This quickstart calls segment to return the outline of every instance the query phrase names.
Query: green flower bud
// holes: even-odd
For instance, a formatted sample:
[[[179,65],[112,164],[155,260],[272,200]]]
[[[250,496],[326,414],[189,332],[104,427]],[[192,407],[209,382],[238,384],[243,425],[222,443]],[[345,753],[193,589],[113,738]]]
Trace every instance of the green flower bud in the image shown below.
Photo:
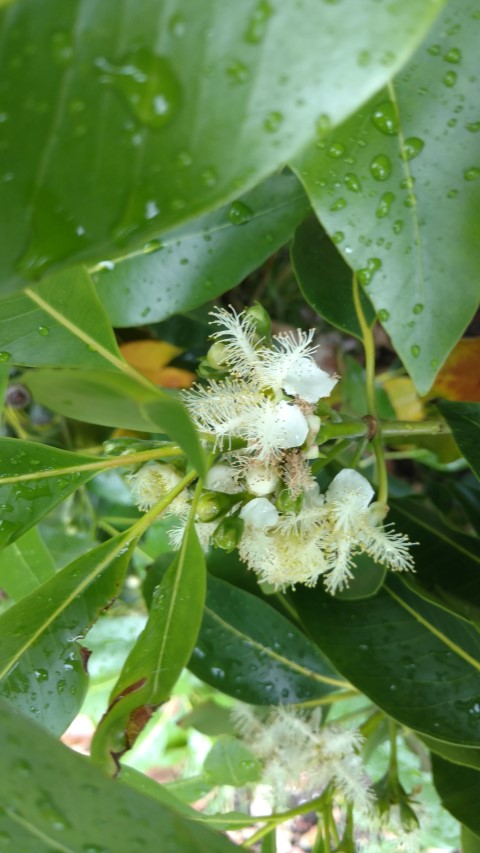
[[[268,313],[259,302],[255,302],[251,307],[246,310],[246,316],[249,318],[253,318],[255,330],[259,338],[266,339],[270,338],[271,334],[271,320]]]
[[[289,489],[283,488],[279,493],[276,500],[276,506],[279,511],[283,513],[291,513],[298,514],[302,506],[303,500],[303,495],[301,494],[293,496]]]
[[[402,799],[399,803],[400,820],[405,831],[410,832],[418,828],[420,824],[417,815],[407,801]]]
[[[206,358],[208,365],[217,371],[220,370],[225,370],[228,368],[227,353],[227,349],[225,345],[219,341],[217,341],[211,345],[207,353]]]
[[[229,495],[216,491],[203,491],[200,497],[197,506],[197,517],[200,522],[209,522],[213,521],[226,512],[231,508],[233,504],[238,502],[238,496]]]
[[[223,519],[216,528],[212,536],[212,543],[214,547],[224,550],[228,553],[232,552],[237,546],[243,533],[244,523],[242,519],[237,516],[230,516]]]
[[[201,360],[197,368],[197,374],[200,378],[205,379],[220,379],[226,376],[226,371],[221,369],[216,368],[211,365],[208,360],[208,354],[207,357]]]

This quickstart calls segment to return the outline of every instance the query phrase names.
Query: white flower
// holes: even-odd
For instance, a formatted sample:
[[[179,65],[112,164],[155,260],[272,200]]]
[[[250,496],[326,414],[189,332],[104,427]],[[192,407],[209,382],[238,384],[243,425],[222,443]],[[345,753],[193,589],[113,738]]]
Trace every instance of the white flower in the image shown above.
[[[267,718],[262,720],[248,707],[239,707],[233,713],[234,724],[241,735],[247,742],[250,750],[264,765],[262,779],[271,786],[273,800],[277,807],[285,805],[288,793],[307,795],[313,791],[322,790],[332,782],[339,794],[363,812],[368,812],[371,808],[373,796],[356,750],[361,747],[363,739],[359,732],[336,725],[321,726],[321,716],[318,709],[307,717],[286,707],[273,708]]]
[[[239,484],[237,471],[230,465],[225,463],[216,463],[208,470],[205,480],[205,488],[212,491],[218,491],[227,494],[235,494],[242,491],[242,486]]]
[[[280,480],[279,474],[276,468],[250,459],[245,467],[245,482],[249,492],[259,497],[265,496],[272,493],[276,488]]]
[[[240,516],[244,521],[247,526],[255,530],[263,530],[276,524],[278,520],[279,516],[277,509],[266,497],[257,497],[245,504],[240,511]]]
[[[213,309],[210,313],[213,318],[213,323],[221,327],[220,331],[214,332],[211,337],[218,342],[221,342],[224,348],[222,352],[224,362],[229,365],[235,375],[242,377],[247,377],[251,371],[255,369],[258,358],[256,346],[258,340],[256,332],[256,321],[254,316],[245,312],[237,313],[231,305],[229,311],[218,307]]]
[[[321,540],[316,536],[304,537],[296,531],[284,532],[276,526],[262,531],[247,524],[238,545],[239,557],[257,574],[259,581],[271,584],[278,588],[284,589],[297,583],[303,583],[311,586],[317,582],[319,575],[327,571],[329,567],[321,547]]]
[[[311,330],[307,333],[297,330],[297,333],[283,333],[273,336],[274,349],[262,347],[258,354],[260,362],[256,367],[256,371],[264,385],[277,391],[281,389],[291,396],[298,397],[309,403],[316,403],[320,398],[329,396],[338,379],[329,375],[316,364],[313,357],[317,347],[310,346],[315,331]]]
[[[149,510],[181,482],[182,478],[177,469],[168,464],[150,462],[143,466],[135,473],[127,475],[126,479],[131,490],[133,500],[140,510],[145,512]],[[183,513],[188,502],[188,492],[185,490],[171,502],[167,510],[168,513],[179,514]]]

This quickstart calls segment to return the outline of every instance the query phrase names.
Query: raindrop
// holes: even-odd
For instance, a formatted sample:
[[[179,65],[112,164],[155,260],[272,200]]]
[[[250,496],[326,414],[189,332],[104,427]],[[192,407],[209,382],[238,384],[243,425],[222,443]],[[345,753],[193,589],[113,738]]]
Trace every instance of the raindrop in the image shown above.
[[[447,192],[447,198],[451,199],[455,198],[458,194],[458,190],[454,188]]]
[[[382,261],[378,258],[368,258],[366,267],[361,269],[357,271],[357,276],[359,283],[365,286],[369,285],[373,277],[378,270],[382,267]]]
[[[175,164],[180,168],[186,168],[190,166],[193,162],[193,158],[189,151],[183,150],[178,153],[175,159]]]
[[[339,142],[333,142],[329,148],[327,154],[332,158],[337,159],[343,156],[345,152],[345,148],[343,144]]]
[[[262,42],[266,34],[268,26],[268,22],[273,13],[273,9],[270,3],[265,0],[260,0],[253,12],[250,18],[245,35],[246,41],[252,44],[258,44]]]
[[[141,48],[124,58],[120,64],[114,64],[101,57],[96,59],[94,65],[100,77],[100,82],[112,86],[124,96],[137,119],[143,124],[152,128],[164,127],[178,111],[181,102],[182,90],[176,74],[167,58],[155,55],[145,48]]]
[[[480,178],[480,167],[472,167],[464,171],[463,176],[466,181],[474,181]]]
[[[226,72],[229,78],[233,83],[238,84],[243,84],[248,78],[248,69],[246,65],[240,61],[235,61],[226,68]]]
[[[52,59],[59,65],[66,65],[70,63],[73,57],[73,47],[71,38],[69,33],[65,32],[56,32],[51,37]]]
[[[328,114],[323,113],[318,116],[316,120],[315,126],[317,135],[321,138],[330,132],[331,128],[331,120]]]
[[[251,219],[253,215],[253,211],[248,205],[238,199],[232,203],[228,212],[228,218],[231,223],[235,225],[239,225],[243,224]]]
[[[186,20],[181,13],[174,13],[170,18],[168,26],[170,32],[174,37],[178,39],[182,38],[185,34],[186,30]]]
[[[275,133],[279,128],[283,120],[283,114],[277,111],[273,111],[265,118],[264,123],[264,127],[267,132],[271,133]]]
[[[467,123],[465,127],[470,132],[475,133],[480,131],[480,121],[479,121],[471,123]]]
[[[447,121],[447,126],[451,128],[454,128],[457,124],[457,119],[453,118],[452,118]]]
[[[347,173],[344,178],[344,182],[347,188],[351,191],[356,193],[361,192],[361,185],[359,180],[357,176],[353,173]]]
[[[390,317],[390,312],[386,309],[380,309],[378,312],[378,318],[381,323],[387,322]]]
[[[416,199],[415,195],[412,193],[407,195],[404,202],[404,206],[408,208],[412,208],[415,207],[416,203]]]
[[[372,114],[371,119],[375,127],[382,133],[389,136],[396,135],[398,132],[398,118],[394,104],[390,101],[384,101],[377,106]]]
[[[431,45],[428,49],[428,53],[434,56],[439,55],[441,51],[441,46],[438,44],[433,44],[435,45]]]
[[[439,363],[438,360],[438,359],[433,358],[430,363],[432,368],[435,369],[437,368]]]
[[[216,172],[213,167],[209,167],[204,169],[201,174],[201,178],[203,183],[206,187],[210,188],[216,185],[217,181],[217,176]]]
[[[380,219],[386,217],[390,212],[391,206],[395,199],[395,195],[391,192],[387,192],[382,195],[379,201],[376,211],[376,217]]]
[[[41,336],[45,337],[49,335],[50,333],[50,329],[47,327],[42,325],[38,327],[38,332]]]
[[[462,57],[461,50],[457,48],[453,48],[447,52],[444,56],[444,60],[452,64],[457,64],[461,62]]]
[[[347,202],[345,198],[341,197],[334,201],[330,207],[330,211],[337,211],[342,209],[346,207],[347,206]]]
[[[10,360],[11,356],[12,355],[8,352],[4,351],[0,351],[0,363],[4,363]]]
[[[418,358],[420,354],[421,350],[420,346],[417,344],[413,344],[410,348],[411,355],[415,358]]]
[[[417,137],[410,137],[405,139],[404,146],[405,159],[410,160],[416,157],[421,153],[423,149],[425,144],[423,140]]]
[[[455,71],[451,70],[447,72],[443,78],[443,81],[444,85],[450,88],[454,86],[457,80],[457,74]]]
[[[387,180],[391,173],[391,160],[384,154],[377,154],[370,163],[370,172],[374,179],[378,181],[383,181]]]
[[[332,236],[332,240],[335,244],[339,244],[340,243],[345,239],[345,235],[344,232],[339,231],[335,231]]]

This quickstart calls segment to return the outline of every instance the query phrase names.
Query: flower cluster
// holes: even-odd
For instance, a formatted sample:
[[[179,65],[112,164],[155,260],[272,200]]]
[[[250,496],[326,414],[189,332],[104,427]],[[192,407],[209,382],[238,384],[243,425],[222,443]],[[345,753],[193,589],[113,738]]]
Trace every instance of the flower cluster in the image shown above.
[[[330,784],[342,799],[354,805],[360,813],[370,813],[374,798],[358,752],[364,740],[357,729],[348,729],[336,724],[321,725],[321,715],[318,707],[309,717],[286,707],[276,707],[271,710],[266,719],[261,719],[249,705],[237,705],[232,712],[235,727],[253,755],[260,760],[263,767],[262,780],[269,788],[272,805],[281,808],[288,805],[287,799],[292,793],[307,796],[315,792],[319,794]]]
[[[413,569],[409,539],[382,524],[389,508],[373,501],[374,493],[370,483],[357,471],[347,468],[336,475],[323,495],[311,471],[310,460],[318,456],[317,438],[321,423],[315,407],[320,399],[329,395],[338,380],[321,369],[316,362],[312,331],[270,335],[269,318],[259,305],[240,314],[220,308],[213,310],[213,322],[218,328],[212,335],[214,342],[206,359],[210,379],[181,394],[195,424],[218,456],[206,478],[204,491],[197,506],[197,532],[202,545],[220,547],[228,551],[238,547],[239,556],[261,581],[282,589],[300,583],[315,585],[320,576],[331,594],[345,587],[353,576],[356,554],[365,553],[394,571]],[[172,487],[180,478],[172,466],[154,463],[134,475],[133,488],[138,507],[146,510],[156,502],[150,494],[142,498],[147,484],[158,478],[157,500],[162,496],[170,478]],[[188,511],[188,498],[176,498],[171,508],[181,519],[171,536],[172,546],[179,547]],[[162,482],[161,468],[166,472]]]

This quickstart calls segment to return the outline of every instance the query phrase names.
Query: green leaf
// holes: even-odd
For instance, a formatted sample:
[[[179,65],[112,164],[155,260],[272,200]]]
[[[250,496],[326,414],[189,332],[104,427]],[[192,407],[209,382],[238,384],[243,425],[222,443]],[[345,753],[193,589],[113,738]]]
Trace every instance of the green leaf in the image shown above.
[[[0,173],[10,179],[1,183],[0,225],[3,241],[1,277],[5,289],[17,287],[25,280],[55,266],[118,256],[120,244],[126,250],[234,199],[277,170],[315,135],[316,126],[336,125],[376,91],[400,68],[435,18],[441,3],[406,0],[399,5],[380,5],[374,0],[345,0],[340,4],[306,0],[301,6],[272,4],[267,0],[247,0],[233,8],[219,0],[206,0],[198,7],[189,0],[178,0],[173,11],[166,1],[144,0],[140,13],[137,0],[74,0],[22,0],[3,13],[0,69],[2,85],[3,138]],[[35,50],[26,50],[18,58],[18,44],[30,45],[35,32]]]
[[[363,601],[347,602],[330,597],[320,586],[312,590],[297,590],[292,599],[311,636],[340,672],[388,714],[408,726],[428,735],[457,744],[478,746],[480,734],[480,700],[479,681],[480,659],[480,637],[477,631],[466,622],[417,596],[396,578],[391,575],[377,597]]]
[[[292,246],[292,261],[296,277],[304,297],[316,312],[331,324],[345,332],[362,340],[362,334],[353,302],[352,271],[316,219],[312,216],[297,229]],[[375,319],[375,313],[367,296],[362,291],[361,296],[362,306],[366,320],[370,325]]]
[[[156,708],[167,699],[183,668],[187,663],[196,640],[201,621],[205,596],[205,560],[194,528],[193,511],[180,549],[162,581],[155,590],[147,623],[128,656],[110,698],[109,708],[97,729],[92,746],[92,755],[103,761],[123,752],[130,747]]]
[[[426,735],[421,735],[421,739],[429,749],[432,752],[454,763],[472,767],[480,771],[480,747],[467,747],[449,743]]]
[[[203,770],[207,780],[216,785],[228,785],[240,787],[249,783],[258,781],[261,777],[261,764],[238,738],[227,735],[222,735],[215,742],[205,760]]]
[[[311,145],[294,164],[323,226],[335,240],[347,263],[358,273],[396,349],[421,394],[431,387],[437,372],[468,323],[478,304],[479,227],[480,189],[477,135],[478,125],[477,49],[480,27],[475,0],[460,0],[447,4],[435,27],[404,69],[388,88],[382,90],[318,147]]]
[[[11,674],[0,685],[0,695],[7,699],[20,711],[34,718],[52,733],[60,735],[79,712],[87,689],[87,678],[80,648],[68,639],[72,626],[60,617],[52,628],[22,656]],[[6,591],[10,597],[18,601],[38,587],[43,582],[55,574],[54,562],[38,531],[35,527],[0,553],[0,587]]]
[[[294,703],[327,697],[332,693],[348,686],[301,631],[262,599],[215,578],[209,576],[205,613],[195,649],[189,664],[191,671],[205,682],[228,694],[247,702],[261,705]]]
[[[150,245],[150,250],[146,255],[144,250],[133,256],[120,257],[114,264],[106,264],[94,276],[99,296],[114,326],[141,325],[163,320],[176,313],[188,311],[220,295],[235,286],[289,239],[293,230],[308,212],[309,203],[297,179],[291,175],[276,175],[228,206],[191,222]]]
[[[479,446],[480,424],[480,403],[456,402],[441,400],[437,404],[438,408],[450,427],[457,445],[476,475],[480,480],[480,451]]]
[[[230,841],[196,821],[189,821],[175,810],[147,795],[143,795],[120,781],[109,779],[87,759],[59,743],[21,715],[14,714],[7,705],[0,703],[0,748],[6,772],[1,774],[0,791],[2,810],[0,817],[0,838],[3,846],[19,851],[84,853],[115,850],[139,853],[161,849],[163,853],[225,853],[236,848]]]
[[[0,506],[1,510],[0,529],[0,547],[12,542],[32,527],[54,507],[93,476],[93,471],[70,470],[96,461],[92,457],[84,456],[44,445],[17,439],[0,437]]]
[[[462,853],[480,853],[480,836],[473,833],[466,827],[462,825],[461,837],[462,849]]]
[[[186,452],[197,471],[204,472],[204,454],[194,427],[182,403],[172,394],[156,388],[149,383],[145,386],[138,384],[136,380],[118,373],[98,371],[41,369],[24,374],[22,380],[37,401],[66,417],[74,418],[91,423],[149,432],[164,432],[172,436]]]
[[[42,582],[47,580],[55,574],[55,563],[37,528],[32,528],[14,543],[0,552],[0,586],[12,600],[18,601],[39,586]]]
[[[105,607],[117,593],[123,579],[129,560],[129,540],[133,536],[128,532],[114,537],[78,558],[19,601],[0,616],[0,680],[8,675],[18,662],[47,631],[62,617],[64,632],[63,641],[71,646],[77,636],[84,634],[101,609]]]
[[[443,805],[453,816],[467,827],[473,833],[480,834],[480,816],[478,808],[478,803],[480,795],[480,772],[472,768],[450,763],[437,755],[432,754],[432,767],[434,783],[439,794]]]
[[[397,528],[408,535],[411,540],[418,543],[414,550],[416,574],[405,575],[403,579],[417,593],[467,619],[480,628],[480,556],[478,539],[447,527],[437,513],[428,510],[423,501],[414,498],[391,502],[392,510],[388,520],[395,521]]]
[[[112,329],[87,271],[81,267],[49,277],[40,284],[0,302],[0,338],[2,342],[2,359],[13,364],[31,366],[54,366],[109,369],[128,369],[118,350]]]

